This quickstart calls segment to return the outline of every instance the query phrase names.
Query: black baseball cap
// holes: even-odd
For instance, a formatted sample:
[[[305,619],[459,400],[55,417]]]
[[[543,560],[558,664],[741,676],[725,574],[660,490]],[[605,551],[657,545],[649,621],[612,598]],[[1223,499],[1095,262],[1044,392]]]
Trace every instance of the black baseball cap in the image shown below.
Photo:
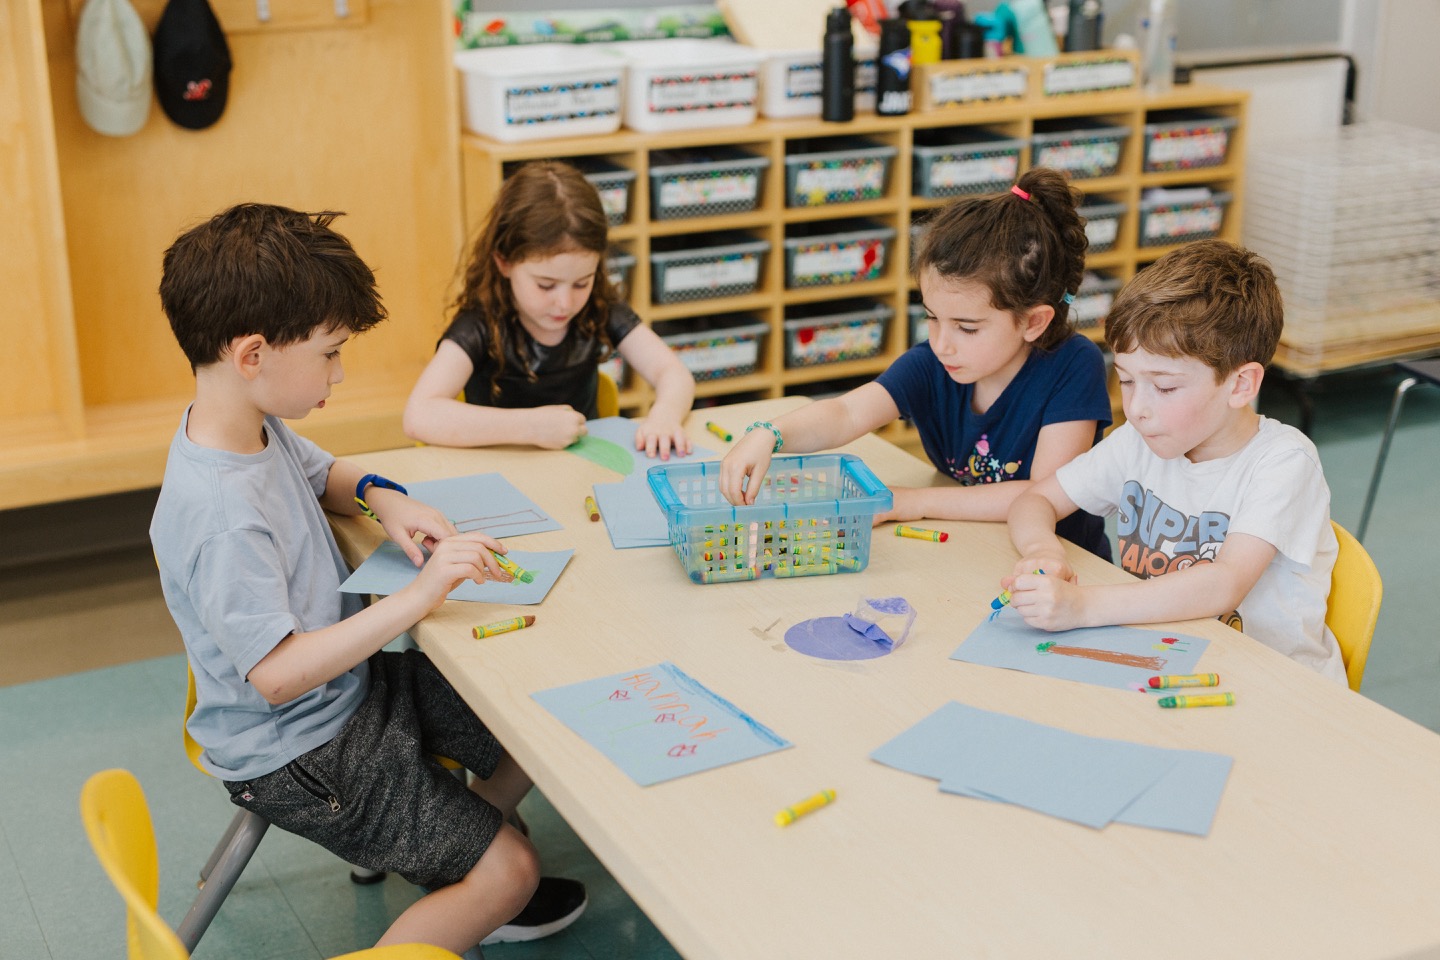
[[[203,129],[218,121],[226,105],[232,62],[224,33],[207,0],[168,0],[153,37],[154,63],[153,74],[157,98],[164,112],[177,125],[191,129]]]

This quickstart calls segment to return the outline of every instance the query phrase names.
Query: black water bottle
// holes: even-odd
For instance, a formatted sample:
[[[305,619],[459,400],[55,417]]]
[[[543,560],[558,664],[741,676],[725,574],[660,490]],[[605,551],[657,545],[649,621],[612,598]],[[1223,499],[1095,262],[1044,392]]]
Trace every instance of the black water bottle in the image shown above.
[[[911,106],[909,46],[910,35],[907,25],[901,18],[880,20],[880,34],[877,60],[876,113],[883,116],[893,116],[909,114]]]
[[[843,6],[832,9],[827,17],[823,41],[821,90],[822,106],[821,116],[824,121],[843,122],[854,119],[855,69],[850,12]]]

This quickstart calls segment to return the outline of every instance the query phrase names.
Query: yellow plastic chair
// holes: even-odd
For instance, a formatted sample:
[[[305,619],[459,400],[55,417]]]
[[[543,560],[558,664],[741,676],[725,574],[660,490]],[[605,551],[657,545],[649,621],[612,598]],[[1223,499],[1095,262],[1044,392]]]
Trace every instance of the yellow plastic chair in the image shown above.
[[[619,396],[617,383],[606,373],[601,370],[598,374],[597,399],[597,413],[600,418],[619,416]]]
[[[191,953],[157,913],[159,880],[158,855],[150,812],[141,786],[129,770],[111,769],[93,774],[83,786],[80,801],[82,820],[96,857],[125,902],[127,911],[128,960],[188,960]],[[372,948],[347,954],[336,960],[460,960],[453,952],[421,943]]]
[[[1348,684],[1353,691],[1359,691],[1364,673],[1383,595],[1383,583],[1376,565],[1358,540],[1338,524],[1331,521],[1339,545],[1327,606],[1326,623],[1338,641],[1346,668]]]

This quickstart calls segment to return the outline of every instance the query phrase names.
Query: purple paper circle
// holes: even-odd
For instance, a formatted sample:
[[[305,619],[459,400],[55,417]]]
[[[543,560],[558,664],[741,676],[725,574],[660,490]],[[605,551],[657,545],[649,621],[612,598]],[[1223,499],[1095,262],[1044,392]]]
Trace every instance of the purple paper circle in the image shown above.
[[[800,622],[787,630],[784,639],[788,646],[800,653],[818,658],[834,660],[856,660],[871,659],[882,656],[890,651],[882,645],[850,628],[842,617],[823,617]]]

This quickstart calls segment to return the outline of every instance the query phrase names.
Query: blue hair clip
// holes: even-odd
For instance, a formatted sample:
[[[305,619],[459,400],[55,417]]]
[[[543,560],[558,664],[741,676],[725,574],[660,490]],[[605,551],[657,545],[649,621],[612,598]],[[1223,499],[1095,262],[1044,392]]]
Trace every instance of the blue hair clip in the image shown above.
[[[1067,291],[1061,298],[1064,303],[1068,305],[1073,305],[1075,298],[1074,294]]]

